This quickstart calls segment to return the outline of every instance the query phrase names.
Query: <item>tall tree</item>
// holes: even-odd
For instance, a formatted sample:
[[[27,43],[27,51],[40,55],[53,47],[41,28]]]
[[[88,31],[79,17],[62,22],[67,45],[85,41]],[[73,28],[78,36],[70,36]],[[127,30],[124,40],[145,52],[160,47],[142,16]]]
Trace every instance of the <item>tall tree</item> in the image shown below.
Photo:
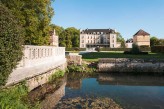
[[[69,27],[71,28],[67,28],[66,31],[69,33],[71,42],[72,42],[72,47],[79,47],[80,33],[81,32],[77,29],[73,27]]]
[[[123,47],[124,49],[125,45],[125,41],[121,34],[119,33],[117,33],[117,42],[121,42],[121,47]]]
[[[150,46],[152,46],[159,45],[159,41],[157,37],[154,36],[150,38]]]
[[[70,27],[65,29],[62,27],[52,24],[51,26],[52,30],[55,29],[56,33],[59,37],[59,46],[63,46],[69,48],[75,47],[79,47],[79,42],[80,38],[79,40],[80,35],[80,31],[77,29],[73,27]]]
[[[60,26],[53,24],[50,25],[52,31],[53,30],[55,29],[55,31],[58,36],[60,36],[60,35],[64,30],[64,28]]]
[[[51,6],[51,0],[0,0],[1,2],[2,3],[11,10],[14,15],[19,19],[19,25],[22,25],[23,28],[25,28],[25,44],[42,45],[50,44],[49,43],[49,38],[50,24],[51,18],[54,12]]]

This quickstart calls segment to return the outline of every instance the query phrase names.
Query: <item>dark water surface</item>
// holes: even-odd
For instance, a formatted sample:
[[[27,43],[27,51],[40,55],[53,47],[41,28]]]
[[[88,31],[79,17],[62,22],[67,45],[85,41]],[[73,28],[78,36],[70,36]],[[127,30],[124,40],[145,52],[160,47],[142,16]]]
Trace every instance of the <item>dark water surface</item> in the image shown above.
[[[99,74],[96,76],[86,76],[80,73],[73,74],[73,73],[60,80],[59,85],[56,85],[56,83],[51,84],[47,84],[41,87],[36,89],[29,94],[31,99],[33,100],[37,99],[41,99],[42,108],[45,109],[52,109],[60,100],[70,98],[83,97],[81,98],[90,97],[108,97],[112,99],[117,103],[121,105],[124,109],[164,109],[164,77],[146,76],[135,76],[123,75]]]
[[[83,97],[87,96],[96,97],[109,97],[113,99],[124,108],[127,109],[164,109],[164,78],[162,77],[142,76],[135,76],[119,75],[99,74],[99,76],[94,78],[87,78],[72,80],[74,79],[67,80],[67,84],[65,90],[65,96],[62,98],[72,98],[81,96]]]

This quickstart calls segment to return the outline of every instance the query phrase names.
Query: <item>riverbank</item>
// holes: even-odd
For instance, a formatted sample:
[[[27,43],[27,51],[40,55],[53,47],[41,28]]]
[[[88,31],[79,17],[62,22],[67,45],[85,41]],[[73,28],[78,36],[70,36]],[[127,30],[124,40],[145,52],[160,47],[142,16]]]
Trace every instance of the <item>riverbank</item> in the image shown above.
[[[32,106],[29,102],[28,95],[28,89],[24,82],[22,83],[20,83],[14,86],[9,87],[4,89],[0,89],[0,109],[39,109],[39,106],[36,101]]]

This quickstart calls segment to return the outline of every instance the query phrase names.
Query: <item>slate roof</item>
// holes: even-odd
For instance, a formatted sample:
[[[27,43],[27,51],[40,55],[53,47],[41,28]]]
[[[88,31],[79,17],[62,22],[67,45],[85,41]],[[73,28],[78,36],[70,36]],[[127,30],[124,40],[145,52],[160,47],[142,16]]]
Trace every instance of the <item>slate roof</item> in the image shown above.
[[[116,33],[115,30],[111,29],[86,29],[81,32],[83,33],[88,33],[86,34],[90,33],[94,33],[95,31],[95,33],[100,32],[107,33],[105,34],[110,33]]]
[[[135,34],[133,35],[135,36],[137,36],[141,35],[145,36],[146,35],[150,35],[150,34],[141,29]]]
[[[133,43],[133,39],[131,38],[127,40],[126,43]]]

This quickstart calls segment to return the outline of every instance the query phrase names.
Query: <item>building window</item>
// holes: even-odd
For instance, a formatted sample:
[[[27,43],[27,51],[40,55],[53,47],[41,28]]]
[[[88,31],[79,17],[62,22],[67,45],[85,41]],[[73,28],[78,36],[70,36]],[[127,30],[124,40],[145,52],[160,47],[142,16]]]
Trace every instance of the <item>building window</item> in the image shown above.
[[[88,42],[89,44],[89,39]]]
[[[84,43],[84,40],[82,40],[82,43]]]

